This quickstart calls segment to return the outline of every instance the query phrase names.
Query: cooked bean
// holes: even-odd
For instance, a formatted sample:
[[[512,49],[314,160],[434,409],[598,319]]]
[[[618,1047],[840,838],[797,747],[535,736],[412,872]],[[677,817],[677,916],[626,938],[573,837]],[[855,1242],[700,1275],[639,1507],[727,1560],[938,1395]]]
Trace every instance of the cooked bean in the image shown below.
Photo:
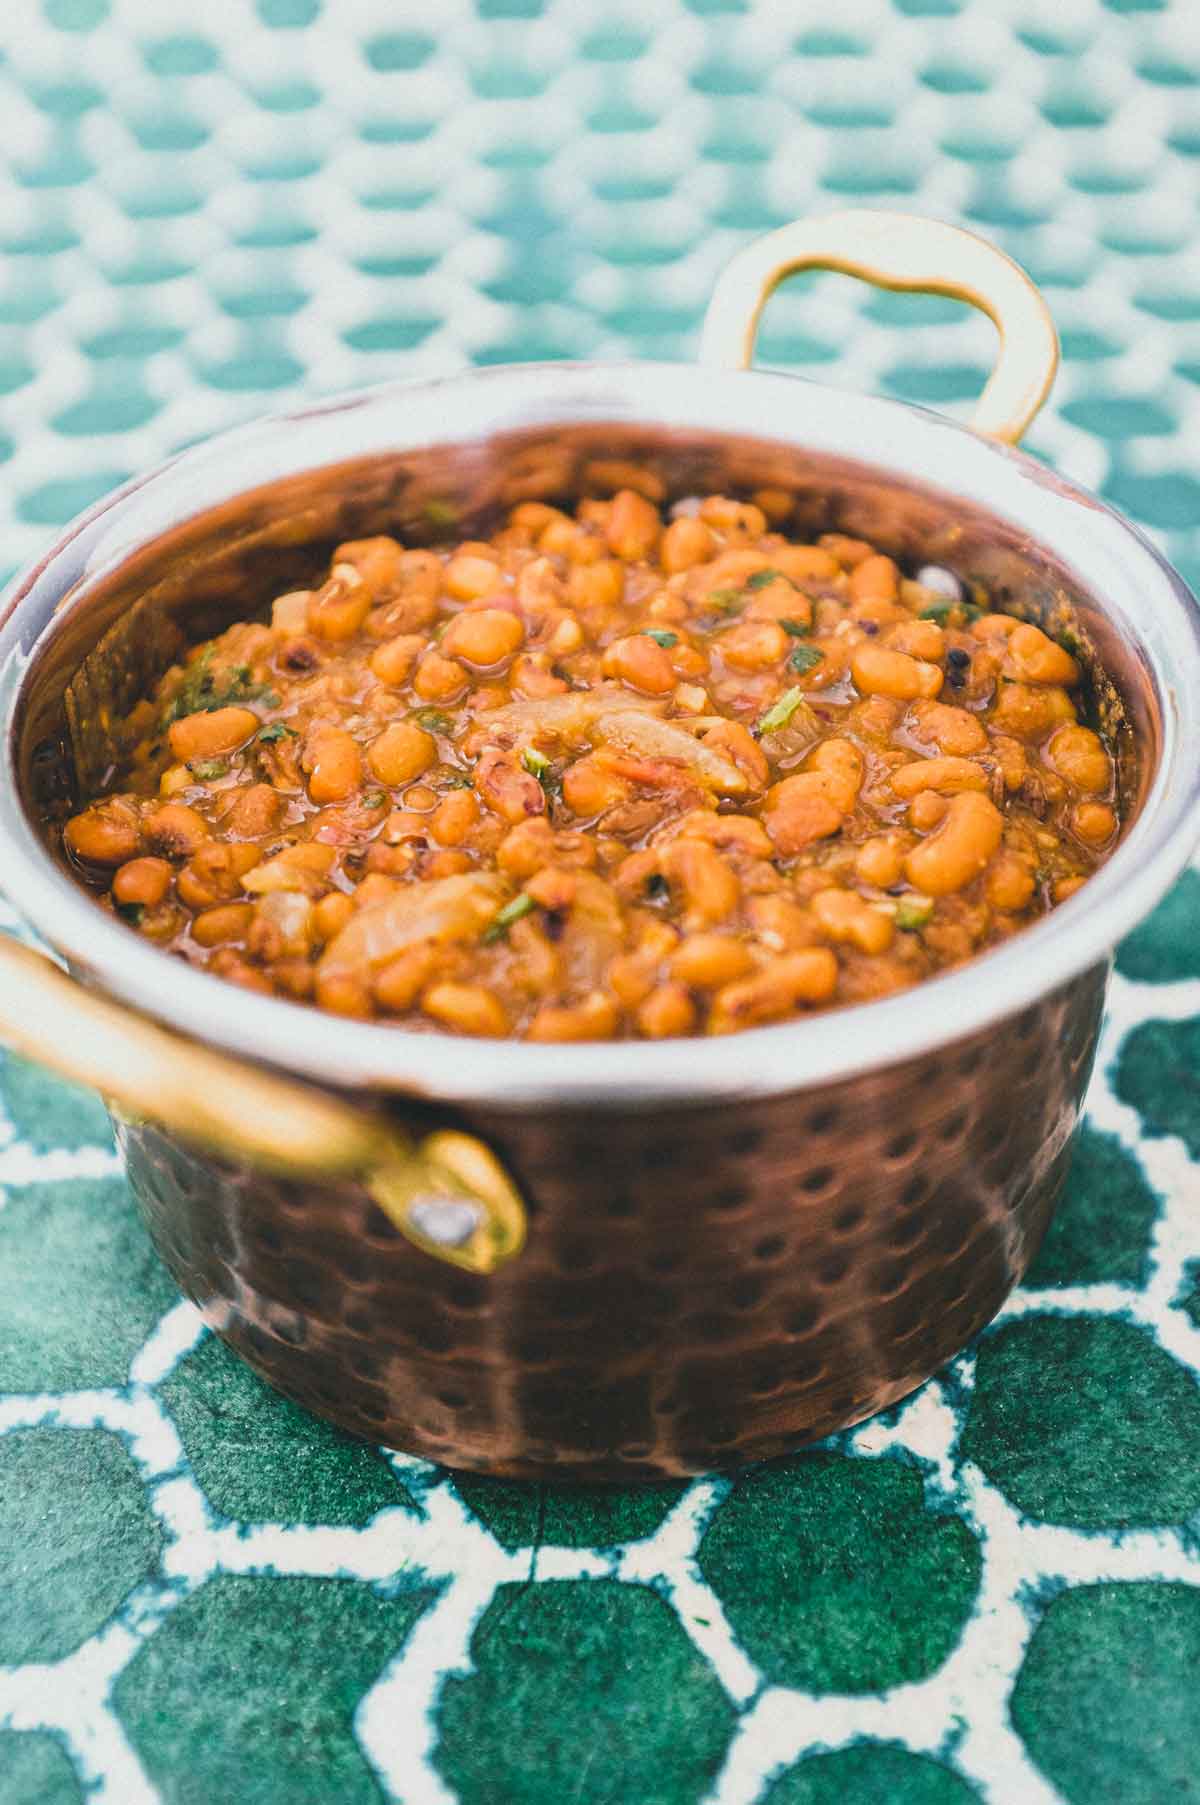
[[[371,589],[352,565],[335,565],[327,582],[311,595],[308,607],[308,630],[318,638],[333,641],[343,641],[353,638],[365,621],[374,600]]]
[[[430,822],[430,829],[436,839],[444,846],[457,846],[465,841],[479,820],[479,806],[471,790],[456,789],[441,799],[433,810]]]
[[[443,981],[430,986],[421,996],[421,1009],[443,1026],[456,1032],[479,1037],[502,1038],[508,1033],[509,1023],[503,1007],[491,993],[479,986]]]
[[[400,687],[408,677],[424,644],[423,637],[415,634],[407,634],[385,640],[371,655],[369,662],[371,670],[380,682],[390,687]]]
[[[386,534],[371,537],[342,543],[334,550],[332,562],[334,567],[349,565],[355,569],[376,598],[383,598],[400,586],[405,568],[405,554],[400,542]]]
[[[1111,762],[1098,735],[1087,727],[1071,724],[1059,728],[1050,738],[1047,754],[1054,770],[1078,790],[1087,795],[1100,795],[1108,792],[1113,775]]]
[[[211,830],[206,820],[196,809],[180,803],[167,803],[151,811],[143,820],[142,827],[145,839],[152,849],[167,856],[188,857],[211,837]]]
[[[891,558],[878,554],[871,554],[855,564],[850,578],[849,593],[853,601],[860,602],[866,600],[896,600],[899,587],[899,569]]]
[[[831,582],[839,575],[839,563],[828,548],[812,545],[786,545],[773,550],[771,557],[772,567],[777,569],[794,584]]]
[[[194,919],[191,930],[193,937],[200,946],[207,948],[244,941],[254,916],[254,905],[246,902],[221,904],[203,910]]]
[[[764,824],[777,851],[785,856],[801,853],[809,844],[839,832],[846,814],[830,798],[827,786],[820,773],[801,773],[774,786],[768,793]]]
[[[726,663],[736,669],[748,671],[764,670],[780,663],[787,655],[791,643],[784,629],[773,620],[745,621],[720,635],[717,646]]]
[[[1074,722],[1075,710],[1066,690],[1058,686],[1033,686],[1020,682],[1001,682],[990,719],[993,726],[1020,739],[1041,739],[1061,723]]]
[[[683,517],[672,522],[662,536],[660,555],[663,569],[671,575],[708,561],[717,551],[717,542],[708,526],[698,519]]]
[[[943,674],[937,666],[926,663],[868,640],[854,649],[851,664],[851,673],[856,686],[863,695],[881,694],[903,700],[935,697],[942,686]]]
[[[908,800],[925,790],[936,790],[947,795],[966,790],[986,790],[987,775],[981,766],[963,758],[944,756],[914,761],[891,771],[890,782],[893,792],[900,798]]]
[[[222,754],[239,749],[253,737],[259,728],[259,719],[251,710],[234,705],[212,711],[190,714],[172,723],[168,733],[168,741],[174,758],[188,764],[217,757]]]
[[[354,911],[354,900],[342,892],[334,892],[320,899],[314,906],[314,929],[318,939],[325,943],[332,940],[346,925]]]
[[[942,753],[950,756],[964,757],[986,750],[989,743],[988,734],[980,720],[964,708],[934,700],[914,701],[906,719],[906,727],[912,738],[923,744],[933,744]]]
[[[411,549],[387,533],[344,542],[311,588],[276,595],[270,623],[243,621],[188,653],[112,732],[133,749],[108,792],[63,825],[64,849],[109,885],[108,903],[151,941],[246,988],[358,1019],[546,1042],[720,1033],[894,993],[1001,940],[1070,895],[1119,838],[1116,771],[1104,742],[1080,720],[1077,661],[1039,628],[999,611],[944,570],[914,578],[869,541],[835,533],[793,544],[784,534],[802,510],[783,484],[670,504],[661,472],[603,455],[584,462],[591,493],[573,509],[520,500],[490,537]],[[519,493],[562,486],[562,461],[539,453],[513,471]]]
[[[952,798],[940,825],[930,837],[912,850],[905,861],[906,874],[916,889],[935,897],[958,891],[982,872],[999,845],[1003,832],[1003,815],[987,797],[973,792],[965,792]]]
[[[934,789],[919,791],[914,797],[909,807],[908,818],[910,825],[919,832],[924,833],[936,826],[945,816],[948,806],[948,799]]]
[[[905,849],[898,835],[886,834],[869,839],[861,845],[856,856],[855,871],[860,880],[874,887],[886,889],[898,882],[902,874]]]
[[[946,655],[946,634],[935,621],[919,619],[904,621],[889,628],[886,634],[886,644],[890,649],[902,652],[919,660],[937,663]]]
[[[437,947],[428,942],[407,948],[385,964],[375,976],[373,985],[374,997],[380,1007],[397,1014],[409,1011],[432,978],[441,956]]]
[[[696,1008],[688,991],[681,983],[666,983],[655,988],[637,1008],[635,1018],[639,1032],[647,1038],[656,1039],[684,1036],[692,1033],[696,1020]]]
[[[823,932],[836,942],[851,943],[867,954],[877,954],[886,950],[893,938],[894,930],[891,917],[866,902],[854,892],[838,889],[828,889],[818,893],[812,900],[811,909]]]
[[[838,980],[838,961],[828,948],[814,947],[789,954],[775,960],[756,975],[725,986],[715,995],[708,1025],[711,1033],[726,1033],[748,1026],[769,1022],[791,1013],[800,1005],[825,1003],[833,996]]]
[[[163,901],[169,889],[173,875],[172,866],[162,858],[142,857],[133,859],[121,865],[112,879],[112,894],[120,904],[153,908]]]
[[[737,907],[740,891],[737,876],[715,848],[704,841],[680,838],[667,848],[662,857],[662,869],[669,882],[679,890],[684,911],[685,924],[690,929],[710,925],[726,919]]]
[[[447,655],[481,667],[494,667],[513,655],[523,643],[524,628],[518,616],[504,609],[484,608],[464,612],[453,619],[442,638],[442,648]]]
[[[143,845],[143,834],[137,813],[130,802],[118,797],[93,804],[66,824],[64,836],[67,845],[78,859],[99,865],[119,866],[136,857]]]
[[[421,658],[412,680],[417,695],[424,701],[449,701],[458,698],[467,686],[467,677],[460,664],[446,657],[436,650],[430,650]]]
[[[642,496],[630,489],[622,489],[614,497],[606,525],[606,535],[609,546],[617,557],[630,562],[648,558],[658,545],[662,530],[658,510]]]
[[[1080,839],[1091,845],[1102,845],[1111,838],[1116,826],[1116,818],[1113,809],[1106,804],[1094,802],[1081,802],[1073,809],[1071,820],[1073,830]]]
[[[610,1038],[616,1032],[619,1016],[614,1000],[599,991],[591,991],[579,1004],[571,1006],[544,1005],[537,1010],[529,1027],[528,1036],[531,1040],[546,1042],[576,1042]]]
[[[765,753],[744,724],[735,721],[723,720],[706,729],[702,737],[705,745],[725,755],[744,775],[753,789],[762,789],[769,783],[770,767]]]
[[[664,695],[676,686],[676,673],[669,651],[646,634],[636,634],[616,640],[605,652],[602,667],[605,675],[617,678],[630,687],[652,695]]]
[[[823,741],[809,754],[805,762],[806,770],[820,773],[823,777],[825,792],[833,803],[845,814],[849,814],[856,805],[864,774],[864,760],[861,751],[850,741],[842,737],[834,737]]]
[[[701,932],[692,934],[683,940],[670,959],[672,975],[683,984],[700,989],[716,988],[745,974],[751,963],[749,951],[741,941],[728,935]]]
[[[585,566],[576,566],[570,571],[567,586],[567,598],[574,607],[601,610],[613,607],[621,600],[624,583],[624,567],[618,560],[606,558]]]
[[[314,803],[327,803],[345,800],[357,790],[362,780],[362,757],[358,745],[347,731],[327,728],[314,741],[304,760],[308,773],[308,793]]]
[[[1039,628],[1031,624],[1017,624],[1008,636],[1008,655],[1017,676],[1027,682],[1072,686],[1079,681],[1080,671],[1077,661]]]
[[[176,883],[178,898],[191,910],[201,910],[237,897],[244,892],[243,878],[262,861],[259,847],[242,844],[224,844],[211,839],[199,846],[179,873]]]
[[[485,803],[504,820],[513,824],[546,811],[546,794],[536,776],[521,766],[513,756],[493,748],[483,754],[473,771],[475,788]]]
[[[447,594],[459,601],[471,601],[499,590],[503,585],[503,577],[499,564],[490,556],[482,556],[468,552],[460,552],[445,567],[442,577],[442,584]]]
[[[258,840],[270,833],[279,823],[287,808],[286,798],[269,783],[255,783],[240,791],[222,820],[222,831],[230,837],[239,840]]]
[[[730,542],[750,542],[759,540],[767,530],[766,517],[761,509],[752,503],[746,503],[724,496],[711,496],[702,502],[699,517],[712,526]]]
[[[388,786],[397,787],[408,783],[429,769],[437,757],[437,742],[413,721],[398,721],[387,727],[368,749],[367,761],[373,774]],[[409,806],[418,806],[409,795]]]
[[[988,870],[986,882],[988,899],[995,908],[1007,912],[1013,912],[1024,908],[1032,897],[1035,887],[1035,875],[1029,864],[1010,851],[1002,849],[996,856]]]

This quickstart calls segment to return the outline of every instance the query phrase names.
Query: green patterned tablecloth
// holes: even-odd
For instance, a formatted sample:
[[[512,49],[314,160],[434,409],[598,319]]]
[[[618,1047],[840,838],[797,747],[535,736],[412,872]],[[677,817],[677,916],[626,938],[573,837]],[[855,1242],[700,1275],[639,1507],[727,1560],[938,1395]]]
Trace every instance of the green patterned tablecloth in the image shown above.
[[[1193,871],[1123,953],[1070,1195],[1026,1286],[978,1343],[905,1405],[809,1454],[729,1481],[586,1495],[466,1479],[350,1443],[268,1392],[209,1335],[157,1266],[135,1216],[100,1108],[10,1060],[0,1087],[0,1805],[347,1805],[387,1799],[410,1805],[1159,1805],[1200,1796],[1200,875]],[[216,0],[192,9],[145,0],[11,0],[0,21],[0,566],[12,570],[92,497],[181,444],[282,401],[388,375],[561,354],[688,355],[714,271],[749,233],[855,200],[961,218],[994,236],[1042,281],[1064,334],[1065,370],[1032,447],[1145,522],[1189,575],[1200,576],[1200,14],[1192,0],[636,0]],[[880,296],[827,277],[777,297],[761,339],[766,362],[959,410],[985,379],[990,328],[948,302]]]

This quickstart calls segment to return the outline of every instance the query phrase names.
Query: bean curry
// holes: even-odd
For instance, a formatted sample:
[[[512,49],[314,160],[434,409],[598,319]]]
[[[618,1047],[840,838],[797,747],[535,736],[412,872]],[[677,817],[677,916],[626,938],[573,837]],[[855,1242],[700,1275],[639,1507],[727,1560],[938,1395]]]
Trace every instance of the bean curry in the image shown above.
[[[314,1003],[339,1015],[467,1034],[554,1042],[723,1033],[895,993],[1003,941],[1074,893],[1117,836],[1114,764],[1100,735],[1081,721],[1081,669],[1072,651],[938,566],[907,574],[869,543],[833,533],[803,544],[784,534],[793,500],[783,492],[686,500],[665,511],[655,477],[635,467],[614,472],[615,494],[566,510],[526,501],[490,539],[416,550],[384,536],[339,545],[319,586],[278,596],[267,620],[237,623],[170,669],[128,722],[133,750],[116,786],[66,823],[65,846],[76,871],[138,932],[181,958],[257,992]]]

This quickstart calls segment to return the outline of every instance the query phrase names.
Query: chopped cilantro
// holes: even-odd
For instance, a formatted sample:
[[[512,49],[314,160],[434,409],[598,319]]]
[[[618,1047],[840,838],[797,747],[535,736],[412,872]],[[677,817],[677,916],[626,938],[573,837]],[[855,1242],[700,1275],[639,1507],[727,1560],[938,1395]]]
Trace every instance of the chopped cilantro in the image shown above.
[[[790,668],[798,673],[803,673],[812,669],[824,659],[824,655],[818,648],[808,645],[798,645],[791,651],[788,662]]]
[[[137,926],[141,923],[144,913],[144,905],[136,902],[125,902],[115,901],[114,906],[116,912],[123,920],[132,925]]]
[[[719,587],[708,592],[706,600],[709,605],[722,609],[732,609],[739,605],[742,599],[742,592],[739,588],[727,587]]]
[[[760,733],[767,733],[776,731],[786,727],[799,707],[804,703],[804,691],[798,687],[791,687],[783,693],[773,705],[760,718],[756,726]]]
[[[784,573],[772,567],[768,567],[753,573],[746,581],[744,588],[749,591],[757,591],[767,587],[776,581],[784,581],[795,587]]]
[[[503,938],[512,924],[534,910],[536,906],[533,898],[522,893],[500,909],[481,936],[481,944],[491,945]]]
[[[915,931],[927,924],[933,914],[934,904],[932,899],[915,893],[902,898],[896,907],[895,918],[896,927],[904,931]]]
[[[223,687],[219,688],[211,668],[213,650],[210,646],[189,666],[174,698],[165,709],[162,718],[163,728],[193,713],[212,712],[233,705],[258,700],[270,707],[279,707],[280,697],[266,686],[253,684],[251,668],[245,665],[236,666],[229,672]]]
[[[262,743],[272,743],[277,742],[287,737],[298,737],[296,731],[281,722],[275,722],[263,727],[257,734],[258,741]]]
[[[442,711],[431,708],[423,708],[416,711],[414,718],[419,725],[428,732],[437,734],[450,735],[454,730],[454,720]]]
[[[672,647],[678,643],[678,635],[671,631],[659,629],[644,629],[641,636],[649,637],[664,649]]]
[[[541,781],[550,768],[550,760],[545,754],[532,746],[528,746],[521,752],[521,762],[525,770]]]
[[[979,618],[984,611],[974,603],[960,599],[946,598],[931,604],[921,610],[916,618],[933,621],[942,626],[946,625],[952,615],[961,614],[965,623],[969,623]]]
[[[228,761],[222,758],[214,758],[193,763],[189,766],[189,770],[195,778],[202,782],[214,781],[228,774],[229,768]]]
[[[439,778],[444,787],[459,790],[473,788],[471,776],[461,772],[452,770],[447,770],[439,773]]]
[[[793,637],[802,638],[809,636],[811,628],[791,617],[782,617],[778,623],[786,633]]]

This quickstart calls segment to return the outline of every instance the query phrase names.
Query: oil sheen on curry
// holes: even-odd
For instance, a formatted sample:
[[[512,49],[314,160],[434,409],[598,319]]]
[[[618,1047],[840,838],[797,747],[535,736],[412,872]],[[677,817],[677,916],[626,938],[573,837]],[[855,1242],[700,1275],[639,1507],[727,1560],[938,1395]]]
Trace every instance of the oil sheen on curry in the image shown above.
[[[430,551],[381,537],[340,545],[316,588],[279,595],[267,620],[238,623],[170,669],[130,719],[132,755],[112,790],[69,820],[64,835],[72,862],[110,908],[167,951],[241,986],[347,1016],[472,1035],[556,1042],[725,1033],[896,993],[1005,940],[1070,896],[1102,860],[1117,836],[1114,764],[1100,736],[1081,721],[1081,670],[1070,650],[938,567],[907,574],[869,543],[833,534],[802,544],[787,534],[791,497],[768,490],[745,502],[714,495],[661,508],[646,473],[628,469],[612,499],[581,501],[574,515],[540,503],[519,504],[492,538]]]

